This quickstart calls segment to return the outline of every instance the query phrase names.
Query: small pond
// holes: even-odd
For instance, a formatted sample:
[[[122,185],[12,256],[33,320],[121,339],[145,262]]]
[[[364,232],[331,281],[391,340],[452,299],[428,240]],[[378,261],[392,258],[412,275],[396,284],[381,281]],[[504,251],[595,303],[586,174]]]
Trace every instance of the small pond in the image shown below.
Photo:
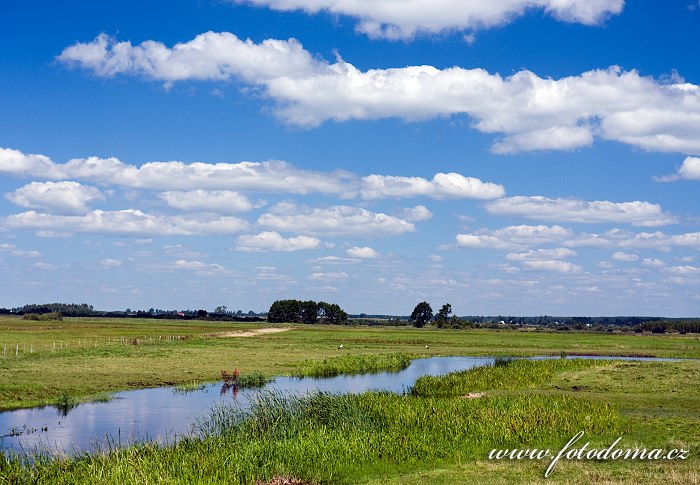
[[[143,389],[116,393],[110,401],[81,404],[70,410],[61,410],[51,406],[0,412],[0,451],[13,453],[21,453],[37,448],[67,455],[145,440],[167,443],[190,432],[197,419],[205,417],[215,404],[236,400],[244,405],[258,390],[246,389],[237,390],[219,383],[203,385],[199,390],[183,392],[171,387]],[[419,377],[426,375],[439,375],[494,363],[494,357],[434,357],[413,360],[403,371],[356,375],[345,375],[329,378],[310,378],[278,377],[263,389],[301,394],[316,390],[334,393],[360,393],[371,390],[381,390],[399,393],[407,392]],[[601,358],[628,359],[623,357],[589,357]],[[637,360],[672,360],[641,358]]]

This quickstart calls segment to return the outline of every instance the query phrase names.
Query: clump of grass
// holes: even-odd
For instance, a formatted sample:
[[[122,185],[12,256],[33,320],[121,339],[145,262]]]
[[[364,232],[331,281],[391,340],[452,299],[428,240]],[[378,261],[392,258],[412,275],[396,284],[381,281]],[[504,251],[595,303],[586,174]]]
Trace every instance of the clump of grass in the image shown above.
[[[53,406],[65,417],[71,410],[79,405],[80,401],[72,395],[68,393],[64,392],[55,399]]]
[[[274,381],[274,377],[267,376],[260,372],[254,372],[249,374],[239,374],[236,381],[239,388],[260,388]]]
[[[174,386],[172,390],[173,394],[178,395],[183,395],[202,390],[206,387],[205,384],[200,383],[196,381],[185,383]]]
[[[495,389],[505,390],[534,388],[550,381],[559,372],[579,370],[597,366],[603,366],[612,365],[612,361],[576,359],[558,359],[538,360],[516,359],[497,359],[493,366],[478,367],[459,372],[455,372],[441,376],[423,376],[417,380],[412,390],[413,395],[441,397],[465,395],[471,392],[484,391]]]
[[[392,354],[370,355],[348,355],[321,360],[307,360],[300,362],[294,375],[298,377],[331,377],[343,374],[359,374],[386,371],[399,371],[409,366],[412,358],[406,354],[398,353]]]
[[[512,364],[518,360],[517,358],[513,357],[496,357],[494,363],[494,367],[506,367]]]

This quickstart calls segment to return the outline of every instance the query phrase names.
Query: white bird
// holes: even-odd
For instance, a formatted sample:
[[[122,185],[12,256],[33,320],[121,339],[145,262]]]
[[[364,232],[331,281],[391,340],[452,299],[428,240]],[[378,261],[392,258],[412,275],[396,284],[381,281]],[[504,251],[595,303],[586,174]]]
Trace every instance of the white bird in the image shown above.
[[[426,343],[425,348],[428,349],[429,349],[429,347]]]
[[[343,344],[340,344],[338,347],[338,349],[343,349],[344,348]]]

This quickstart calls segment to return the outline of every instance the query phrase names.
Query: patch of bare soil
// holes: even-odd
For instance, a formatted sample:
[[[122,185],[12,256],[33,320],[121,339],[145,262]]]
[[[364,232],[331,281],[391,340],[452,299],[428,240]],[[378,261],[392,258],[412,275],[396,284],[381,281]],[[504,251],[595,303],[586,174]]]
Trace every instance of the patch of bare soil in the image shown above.
[[[264,328],[246,331],[236,331],[207,334],[207,336],[211,336],[220,338],[241,337],[251,337],[264,334],[268,334],[284,332],[292,329],[288,327],[282,328]]]

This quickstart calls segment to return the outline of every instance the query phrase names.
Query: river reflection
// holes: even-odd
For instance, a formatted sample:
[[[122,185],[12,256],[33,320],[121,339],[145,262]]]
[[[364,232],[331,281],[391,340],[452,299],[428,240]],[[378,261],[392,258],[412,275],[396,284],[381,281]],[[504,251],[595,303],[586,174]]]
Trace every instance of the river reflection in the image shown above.
[[[192,431],[197,419],[205,417],[215,404],[236,401],[245,406],[257,391],[249,389],[241,389],[225,384],[206,384],[192,391],[182,392],[170,387],[117,392],[109,402],[86,403],[71,409],[59,409],[52,407],[22,409],[0,413],[0,449],[6,452],[24,453],[37,447],[55,454],[69,455],[80,452],[99,450],[143,440],[168,443]],[[316,390],[334,393],[358,393],[375,390],[403,393],[410,389],[418,378],[425,375],[439,375],[494,363],[493,357],[434,357],[414,360],[406,369],[398,372],[384,372],[372,374],[348,375],[320,379],[310,378],[278,377],[271,383],[265,386],[265,390],[302,394]]]

